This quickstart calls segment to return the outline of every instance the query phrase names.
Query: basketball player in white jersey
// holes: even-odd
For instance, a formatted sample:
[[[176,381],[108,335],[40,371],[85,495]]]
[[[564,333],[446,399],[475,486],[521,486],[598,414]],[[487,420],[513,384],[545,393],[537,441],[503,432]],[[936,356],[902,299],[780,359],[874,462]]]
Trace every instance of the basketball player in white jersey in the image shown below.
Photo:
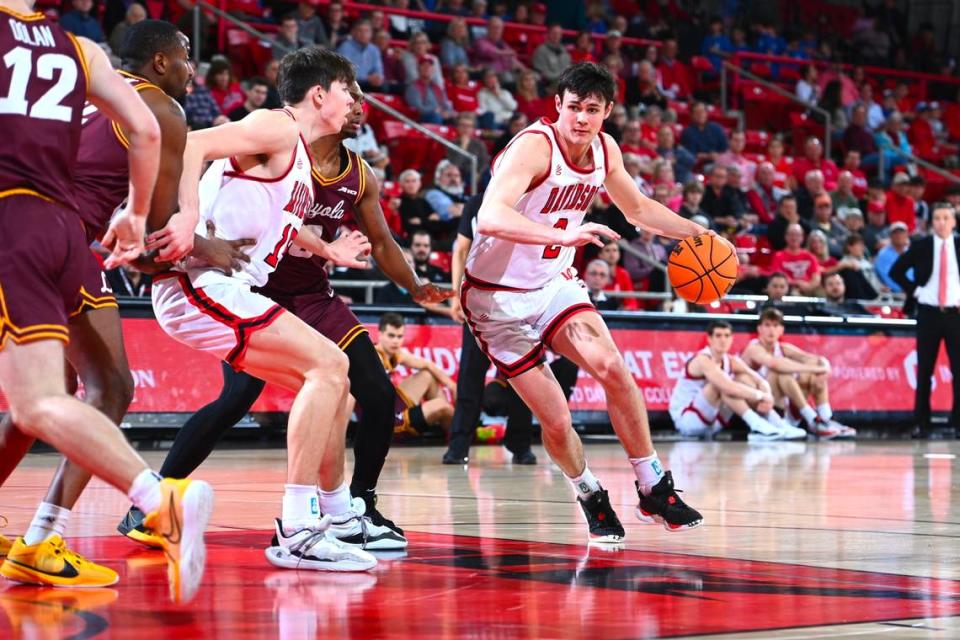
[[[625,532],[602,487],[587,467],[581,442],[573,429],[566,397],[542,358],[545,346],[564,356],[592,375],[604,387],[612,424],[636,472],[640,503],[635,514],[645,522],[661,522],[671,531],[700,525],[703,517],[679,498],[653,447],[644,402],[608,330],[571,265],[576,247],[619,237],[606,226],[582,222],[593,198],[603,187],[630,223],[674,239],[705,232],[704,228],[683,218],[642,195],[624,167],[620,150],[612,138],[600,131],[612,109],[617,84],[609,71],[591,62],[570,66],[560,77],[555,101],[559,116],[555,124],[542,119],[518,133],[493,163],[491,179],[477,219],[476,237],[468,256],[461,291],[461,306],[478,343],[541,422],[545,448],[572,484],[585,515],[592,541],[618,542]]]
[[[244,249],[251,259],[229,275],[206,266],[183,265],[180,270],[154,281],[152,296],[158,322],[169,335],[193,348],[210,353],[249,374],[296,392],[288,420],[288,466],[281,518],[276,521],[276,544],[267,549],[267,558],[275,566],[338,571],[368,570],[377,564],[373,556],[362,550],[344,545],[327,533],[328,526],[358,518],[343,478],[342,443],[351,408],[348,401],[347,358],[334,344],[292,314],[250,287],[262,286],[292,244],[338,263],[362,268],[366,264],[355,257],[371,250],[366,238],[358,233],[347,234],[329,245],[301,221],[314,200],[308,144],[322,136],[340,132],[354,102],[347,89],[355,77],[351,63],[341,56],[317,46],[287,54],[281,63],[278,85],[286,109],[255,111],[241,121],[189,134],[180,186],[181,214],[199,218],[198,229],[213,221],[218,235],[227,239],[252,238],[256,244]],[[214,161],[201,180],[201,169],[206,161]]]
[[[830,405],[828,384],[831,368],[828,358],[805,351],[794,345],[781,341],[784,331],[783,313],[772,307],[766,309],[760,314],[757,327],[758,338],[752,340],[740,355],[744,361],[770,383],[776,405],[784,411],[788,421],[793,411],[799,414],[811,434],[824,439],[856,437],[856,430],[833,420],[833,413]],[[808,399],[812,396],[817,404],[816,409],[810,406]]]
[[[740,416],[749,427],[748,440],[753,441],[765,441],[806,438],[806,431],[790,426],[773,410],[774,399],[769,383],[737,356],[730,354],[733,341],[732,327],[727,321],[717,320],[709,323],[707,329],[708,345],[695,354],[685,365],[683,377],[678,380],[670,398],[669,411],[677,431],[687,437],[710,437],[725,426],[733,413]]]

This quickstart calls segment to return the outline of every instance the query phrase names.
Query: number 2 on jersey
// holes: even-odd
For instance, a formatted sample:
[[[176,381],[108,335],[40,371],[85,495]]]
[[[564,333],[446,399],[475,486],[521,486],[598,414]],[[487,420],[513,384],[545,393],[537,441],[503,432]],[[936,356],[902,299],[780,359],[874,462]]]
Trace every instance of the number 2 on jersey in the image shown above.
[[[561,251],[562,247],[561,245],[552,245],[545,248],[542,255],[542,259],[550,260],[555,259],[558,257]],[[561,218],[555,223],[554,228],[562,229],[566,229],[568,225],[568,218]]]
[[[263,260],[272,268],[276,268],[281,258],[298,235],[298,231],[292,224],[288,224],[283,230],[281,238],[271,253]]]
[[[73,109],[60,103],[76,86],[78,71],[76,62],[66,54],[46,53],[39,56],[34,67],[31,50],[17,46],[6,53],[2,59],[6,68],[12,69],[9,89],[6,97],[0,97],[0,114],[28,115],[33,118],[71,122],[73,115]],[[36,77],[42,80],[53,80],[55,72],[59,71],[56,83],[45,92],[30,108],[26,96],[32,70],[36,72]]]

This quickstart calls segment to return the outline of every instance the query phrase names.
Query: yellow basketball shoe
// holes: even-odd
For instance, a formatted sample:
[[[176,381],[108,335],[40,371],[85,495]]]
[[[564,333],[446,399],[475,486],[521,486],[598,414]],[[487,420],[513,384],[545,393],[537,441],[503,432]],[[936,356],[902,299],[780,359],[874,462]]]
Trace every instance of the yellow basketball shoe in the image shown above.
[[[187,479],[179,480],[164,478],[161,482],[162,499],[160,509],[148,514],[144,520],[144,526],[162,539],[167,559],[171,599],[178,603],[191,600],[198,589],[204,572],[206,553],[203,535],[213,508],[213,490],[206,482]]]
[[[0,559],[6,558],[6,557],[10,550],[13,545],[13,541],[5,536],[0,535]]]
[[[17,582],[57,587],[85,587],[92,588],[105,587],[115,584],[118,580],[118,574],[110,568],[91,562],[79,554],[67,548],[61,536],[55,534],[38,544],[27,545],[22,538],[17,538],[10,549],[4,562],[0,569],[0,575]]]

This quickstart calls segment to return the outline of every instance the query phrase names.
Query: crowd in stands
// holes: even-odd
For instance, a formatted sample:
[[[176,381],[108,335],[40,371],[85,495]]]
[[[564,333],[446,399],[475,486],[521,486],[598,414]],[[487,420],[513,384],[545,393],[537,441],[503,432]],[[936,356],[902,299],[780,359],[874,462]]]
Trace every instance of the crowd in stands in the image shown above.
[[[627,0],[550,3],[471,0],[387,0],[381,9],[361,12],[342,2],[250,0],[227,0],[226,10],[270,34],[270,52],[255,69],[216,49],[216,23],[213,15],[203,15],[205,57],[183,106],[192,129],[214,126],[280,104],[276,86],[278,62],[287,50],[316,44],[336,49],[354,63],[362,89],[446,136],[455,146],[477,157],[478,176],[466,156],[444,148],[438,157],[410,156],[401,137],[385,133],[391,117],[371,107],[358,139],[347,142],[371,164],[380,181],[382,205],[392,230],[407,247],[423,231],[431,242],[434,267],[448,269],[450,248],[465,200],[488,179],[490,161],[518,131],[536,119],[555,116],[553,87],[560,73],[573,62],[592,61],[612,69],[619,82],[619,99],[604,128],[621,145],[627,170],[645,194],[677,212],[714,228],[737,246],[742,274],[733,292],[823,297],[838,310],[855,309],[846,299],[867,300],[901,293],[889,276],[891,264],[917,234],[927,233],[933,190],[937,198],[960,203],[960,190],[910,160],[913,156],[949,170],[957,164],[960,118],[953,63],[938,46],[934,27],[926,23],[908,34],[905,2],[868,0],[843,27],[803,15],[794,23],[730,3],[721,3],[729,13],[711,17],[678,0],[639,3]],[[671,244],[629,226],[602,193],[593,205],[592,216],[623,233],[627,248],[584,251],[578,264],[594,300],[605,309],[656,309],[656,302],[604,295],[603,291],[665,291],[663,265]],[[796,62],[743,62],[746,67],[792,90],[808,127],[799,137],[796,130],[750,129],[751,119],[719,109],[717,77],[722,62],[744,52],[782,56]],[[150,14],[180,22],[190,34],[189,0],[143,6],[110,0],[98,8],[89,0],[73,0],[60,19],[65,28],[114,48],[126,27]],[[944,82],[919,88],[905,75],[892,82],[863,64],[941,74]],[[822,112],[830,114],[830,131],[825,130]],[[409,15],[392,10],[430,11]]]

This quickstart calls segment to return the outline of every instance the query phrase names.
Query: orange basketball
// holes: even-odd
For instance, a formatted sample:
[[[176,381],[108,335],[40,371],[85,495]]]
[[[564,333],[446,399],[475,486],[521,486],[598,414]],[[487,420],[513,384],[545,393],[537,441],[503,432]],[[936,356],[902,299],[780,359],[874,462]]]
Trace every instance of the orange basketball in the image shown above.
[[[711,235],[703,234],[686,238],[679,243],[670,254],[668,262],[668,276],[671,284],[680,298],[696,304],[709,304],[722,298],[736,281],[739,264],[736,254],[730,245]]]

